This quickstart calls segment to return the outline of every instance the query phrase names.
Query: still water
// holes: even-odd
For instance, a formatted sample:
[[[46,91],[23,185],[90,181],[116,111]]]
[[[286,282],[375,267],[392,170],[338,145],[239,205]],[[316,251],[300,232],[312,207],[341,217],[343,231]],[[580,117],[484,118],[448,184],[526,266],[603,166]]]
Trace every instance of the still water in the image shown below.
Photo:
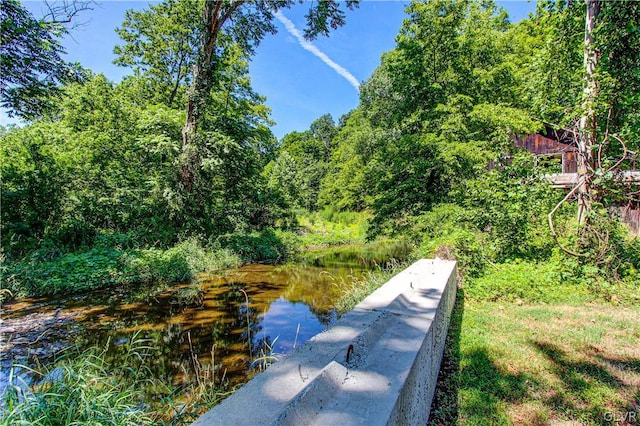
[[[0,343],[2,375],[0,381],[6,387],[8,371],[13,363],[32,365],[51,361],[56,353],[71,345],[78,350],[111,343],[109,355],[118,366],[117,357],[124,352],[116,348],[129,344],[134,335],[151,347],[148,370],[151,377],[170,386],[179,387],[195,380],[194,361],[212,367],[217,379],[236,384],[244,381],[266,361],[271,362],[326,328],[336,319],[334,306],[341,287],[362,276],[365,270],[360,267],[336,267],[248,265],[219,275],[201,276],[198,283],[140,287],[136,289],[115,289],[65,297],[30,299],[3,306],[0,311]]]

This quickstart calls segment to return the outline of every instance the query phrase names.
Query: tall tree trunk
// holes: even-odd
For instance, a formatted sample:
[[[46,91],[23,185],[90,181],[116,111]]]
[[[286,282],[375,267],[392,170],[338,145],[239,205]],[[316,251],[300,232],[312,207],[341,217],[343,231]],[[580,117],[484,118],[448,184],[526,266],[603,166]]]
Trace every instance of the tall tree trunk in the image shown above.
[[[579,121],[578,144],[578,222],[583,226],[586,222],[588,212],[591,208],[592,204],[590,182],[594,166],[593,148],[597,145],[597,124],[594,104],[598,94],[597,82],[595,78],[595,72],[598,60],[598,55],[594,45],[593,34],[597,17],[600,9],[600,0],[587,0],[586,4],[587,8],[585,23],[584,59],[585,80],[583,94],[583,115]]]
[[[224,0],[206,0],[204,4],[202,19],[202,31],[198,57],[194,66],[192,82],[187,94],[186,117],[185,124],[182,131],[182,163],[180,169],[180,178],[186,190],[191,193],[194,178],[199,161],[195,145],[195,141],[198,125],[202,119],[210,91],[214,84],[213,78],[217,61],[215,48],[222,26],[241,5],[244,1],[225,2]]]

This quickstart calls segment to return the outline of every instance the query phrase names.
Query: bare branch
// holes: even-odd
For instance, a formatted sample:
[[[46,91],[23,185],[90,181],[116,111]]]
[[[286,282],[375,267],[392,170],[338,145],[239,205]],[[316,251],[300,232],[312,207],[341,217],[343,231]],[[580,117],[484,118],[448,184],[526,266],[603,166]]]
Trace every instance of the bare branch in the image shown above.
[[[610,167],[608,170],[609,172],[612,171],[616,170],[627,158],[627,156],[629,152],[624,142],[621,138],[616,135],[613,135],[614,140],[615,139],[622,145],[623,149],[623,154],[621,158],[616,162],[614,166]]]
[[[45,4],[47,11],[43,18],[49,25],[65,25],[70,24],[79,13],[88,10],[93,10],[93,7],[96,3],[92,0],[75,0],[47,1],[45,0]],[[85,22],[76,22],[70,29],[74,29],[87,23]]]
[[[561,250],[570,255],[577,257],[587,257],[585,254],[574,252],[570,250],[564,246],[559,242],[558,237],[553,222],[553,217],[557,210],[573,196],[577,192],[580,187],[581,183],[579,182],[552,210],[548,215],[548,220],[551,234],[554,240]]]

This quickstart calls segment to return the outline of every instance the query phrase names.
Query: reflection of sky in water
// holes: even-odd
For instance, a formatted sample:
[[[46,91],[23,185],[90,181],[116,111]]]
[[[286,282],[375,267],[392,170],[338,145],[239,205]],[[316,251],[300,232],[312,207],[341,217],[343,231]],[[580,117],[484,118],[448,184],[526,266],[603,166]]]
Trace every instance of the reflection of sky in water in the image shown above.
[[[202,276],[198,283],[160,284],[156,287],[146,285],[107,289],[80,294],[27,300],[1,306],[0,337],[10,336],[0,342],[0,393],[8,383],[8,373],[14,360],[32,366],[34,354],[44,366],[53,360],[55,351],[75,343],[79,352],[91,347],[104,347],[110,341],[109,360],[117,366],[126,351],[119,349],[135,335],[144,340],[150,354],[145,363],[149,376],[171,385],[185,385],[198,379],[193,372],[193,354],[204,364],[211,361],[214,347],[217,379],[224,377],[233,385],[245,382],[252,361],[264,356],[285,354],[323,330],[337,317],[333,309],[340,285],[348,285],[363,271],[352,268],[323,268],[292,265],[275,266],[265,265],[246,265],[236,270],[228,270],[223,274]],[[247,332],[251,329],[252,349],[247,346]],[[250,310],[245,309],[248,297]]]
[[[293,303],[286,300],[281,297],[270,305],[268,311],[258,316],[261,323],[262,329],[257,335],[253,337],[254,342],[257,343],[267,338],[269,342],[273,342],[277,338],[275,346],[273,349],[274,354],[282,354],[291,351],[296,340],[298,346],[320,332],[326,329],[328,325],[321,323],[316,314],[311,311],[308,305],[301,303]],[[331,320],[335,319],[335,312],[326,318]]]

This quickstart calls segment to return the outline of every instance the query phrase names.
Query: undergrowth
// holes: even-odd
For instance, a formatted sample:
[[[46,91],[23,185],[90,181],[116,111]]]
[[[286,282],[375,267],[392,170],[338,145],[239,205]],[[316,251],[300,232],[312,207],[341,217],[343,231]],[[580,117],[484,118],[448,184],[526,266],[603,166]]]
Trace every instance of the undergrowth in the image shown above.
[[[9,385],[0,402],[0,425],[23,425],[47,426],[88,424],[95,425],[189,425],[227,394],[227,385],[223,378],[216,380],[213,362],[203,363],[194,358],[193,364],[197,381],[186,387],[176,387],[172,384],[150,379],[151,375],[147,366],[154,355],[154,349],[147,340],[135,334],[124,343],[116,344],[108,342],[102,347],[94,347],[80,353],[72,347],[57,355],[56,361],[49,366],[30,367],[14,365],[9,376]],[[118,356],[118,365],[114,364],[109,354],[113,350],[124,351],[124,356]],[[156,400],[149,402],[148,391],[156,395]],[[26,370],[31,377],[28,384],[24,374]]]
[[[299,212],[298,217],[298,226],[295,231],[299,238],[300,246],[304,248],[313,248],[340,245],[365,241],[367,236],[371,214],[367,212],[337,212],[332,207],[328,207],[318,212]]]
[[[4,296],[10,295],[14,297],[51,295],[51,294],[79,292],[111,286],[168,281],[173,282],[190,280],[199,272],[216,270],[239,265],[241,261],[240,257],[228,249],[207,249],[195,239],[189,239],[167,250],[157,249],[126,249],[97,247],[78,253],[69,253],[50,260],[28,259],[22,261],[2,264],[1,268]]]

